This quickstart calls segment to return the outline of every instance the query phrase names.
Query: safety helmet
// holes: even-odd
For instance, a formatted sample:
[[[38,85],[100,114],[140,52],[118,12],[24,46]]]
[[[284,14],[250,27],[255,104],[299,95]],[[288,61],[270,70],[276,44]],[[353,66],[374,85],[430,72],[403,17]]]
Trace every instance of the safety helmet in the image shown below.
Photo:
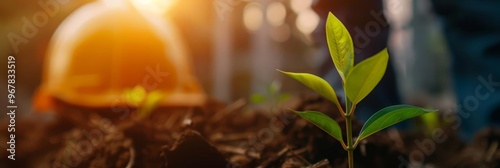
[[[138,86],[142,87],[147,91],[159,91],[164,97],[159,103],[163,106],[194,106],[203,104],[205,100],[205,95],[199,83],[193,75],[185,48],[175,29],[168,19],[159,15],[138,10],[125,1],[110,1],[102,0],[85,5],[78,9],[62,22],[55,32],[50,42],[43,69],[42,83],[35,98],[35,109],[42,110],[47,110],[51,108],[50,99],[55,98],[71,104],[88,107],[103,107],[128,103],[123,95],[125,91]]]

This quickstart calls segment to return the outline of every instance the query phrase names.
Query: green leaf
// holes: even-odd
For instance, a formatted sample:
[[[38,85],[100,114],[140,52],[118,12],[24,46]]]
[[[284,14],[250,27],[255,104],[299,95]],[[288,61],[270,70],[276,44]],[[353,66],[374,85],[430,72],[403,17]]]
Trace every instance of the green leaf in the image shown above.
[[[146,97],[146,91],[142,86],[138,85],[131,89],[125,91],[124,95],[127,101],[132,104],[135,105],[139,105]]]
[[[287,93],[282,93],[284,94],[280,94],[278,98],[278,103],[282,103],[288,101],[292,96],[291,95]]]
[[[260,104],[266,101],[266,97],[264,95],[257,93],[253,94],[252,94],[250,98],[250,101],[254,104]]]
[[[364,139],[373,134],[381,130],[398,123],[405,120],[424,114],[432,112],[436,112],[438,110],[430,110],[417,107],[408,105],[396,105],[394,106],[390,106],[383,109],[377,112],[367,120],[360,133],[357,141]]]
[[[429,113],[427,114],[421,115],[420,117],[422,121],[425,125],[428,132],[433,132],[431,131],[439,127],[439,114],[437,113]]]
[[[352,39],[348,31],[339,19],[335,17],[332,13],[329,13],[327,20],[326,27],[326,32],[327,42],[332,59],[335,66],[343,81],[345,81],[348,75],[353,67],[354,63],[354,48]]]
[[[384,75],[388,62],[389,56],[386,48],[381,51],[372,57],[371,57],[364,60],[355,66],[347,78],[346,83],[346,94],[353,104],[357,104],[369,94],[376,86],[380,81]]]
[[[302,112],[291,110],[295,113],[308,121],[312,123],[326,132],[334,138],[341,142],[343,142],[342,133],[341,129],[337,122],[328,116],[320,112],[314,111],[306,111]]]
[[[143,118],[147,117],[156,109],[163,99],[165,95],[158,91],[153,91],[149,93],[148,93],[142,105],[139,110],[139,115],[138,113],[139,118]]]
[[[278,70],[279,71],[297,80],[303,84],[316,92],[329,100],[338,106],[340,106],[340,104],[338,100],[335,92],[331,85],[323,79],[319,77],[312,74],[304,73],[295,73]]]

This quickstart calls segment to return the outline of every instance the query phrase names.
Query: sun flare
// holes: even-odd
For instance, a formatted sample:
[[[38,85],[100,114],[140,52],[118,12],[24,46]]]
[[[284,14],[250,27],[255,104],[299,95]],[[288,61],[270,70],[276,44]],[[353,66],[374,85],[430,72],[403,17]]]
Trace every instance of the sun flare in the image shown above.
[[[139,9],[154,12],[160,14],[165,14],[171,7],[176,1],[174,0],[130,0],[135,7]]]

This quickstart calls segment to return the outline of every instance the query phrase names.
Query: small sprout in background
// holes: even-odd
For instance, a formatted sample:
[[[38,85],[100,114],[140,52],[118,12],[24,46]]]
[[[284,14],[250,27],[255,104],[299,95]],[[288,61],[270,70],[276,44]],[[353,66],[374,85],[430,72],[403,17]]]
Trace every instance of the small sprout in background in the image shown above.
[[[137,115],[138,119],[143,119],[148,117],[157,107],[161,101],[164,97],[164,96],[161,92],[157,91],[152,91],[148,92],[146,89],[141,86],[137,86],[129,90],[126,90],[124,94],[125,99],[131,104],[137,107]]]
[[[321,78],[312,74],[304,73],[296,73],[279,71],[295,79],[324,97],[334,103],[341,115],[346,120],[346,138],[347,144],[344,140],[340,126],[335,120],[320,112],[312,111],[307,111],[301,112],[292,110],[298,115],[317,126],[339,141],[348,153],[348,162],[349,168],[354,168],[353,155],[353,151],[362,140],[379,131],[405,120],[418,116],[432,112],[436,112],[438,110],[429,110],[418,107],[407,105],[396,105],[387,107],[382,109],[377,112],[366,121],[355,141],[352,134],[352,119],[354,116],[356,105],[362,101],[375,87],[380,81],[384,75],[388,62],[389,56],[386,48],[375,55],[355,65],[354,64],[354,49],[352,39],[349,33],[342,23],[331,13],[329,13],[326,26],[326,31],[327,41],[332,60],[337,70],[340,75],[345,93],[345,111],[341,106],[335,91],[328,82]]]
[[[127,90],[125,90],[124,96],[128,103],[129,103],[135,106],[139,106],[142,101],[144,101],[144,100],[146,96],[146,91],[143,87],[138,85],[131,89]]]
[[[287,101],[292,97],[289,93],[283,93],[281,90],[281,83],[277,81],[273,81],[266,89],[267,93],[261,94],[263,93],[255,93],[250,96],[250,101],[252,104],[259,105],[264,105],[270,107],[275,107]]]
[[[428,136],[432,136],[433,130],[434,130],[441,127],[440,122],[441,121],[440,117],[438,113],[429,113],[427,114],[421,115],[420,118],[422,122],[423,128],[427,134]]]
[[[253,104],[261,104],[265,102],[266,100],[266,99],[265,95],[259,93],[255,93],[251,95],[250,100]]]

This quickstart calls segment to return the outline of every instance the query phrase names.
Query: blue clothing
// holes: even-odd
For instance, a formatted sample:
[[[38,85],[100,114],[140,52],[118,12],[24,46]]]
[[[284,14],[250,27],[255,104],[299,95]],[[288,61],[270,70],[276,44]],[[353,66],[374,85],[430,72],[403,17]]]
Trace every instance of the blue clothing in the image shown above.
[[[500,34],[500,1],[494,0],[433,0],[435,11],[442,17],[444,24],[444,30],[453,59],[453,68],[454,86],[456,91],[459,114],[462,122],[460,130],[461,136],[467,140],[471,140],[476,132],[487,126],[500,123]]]

